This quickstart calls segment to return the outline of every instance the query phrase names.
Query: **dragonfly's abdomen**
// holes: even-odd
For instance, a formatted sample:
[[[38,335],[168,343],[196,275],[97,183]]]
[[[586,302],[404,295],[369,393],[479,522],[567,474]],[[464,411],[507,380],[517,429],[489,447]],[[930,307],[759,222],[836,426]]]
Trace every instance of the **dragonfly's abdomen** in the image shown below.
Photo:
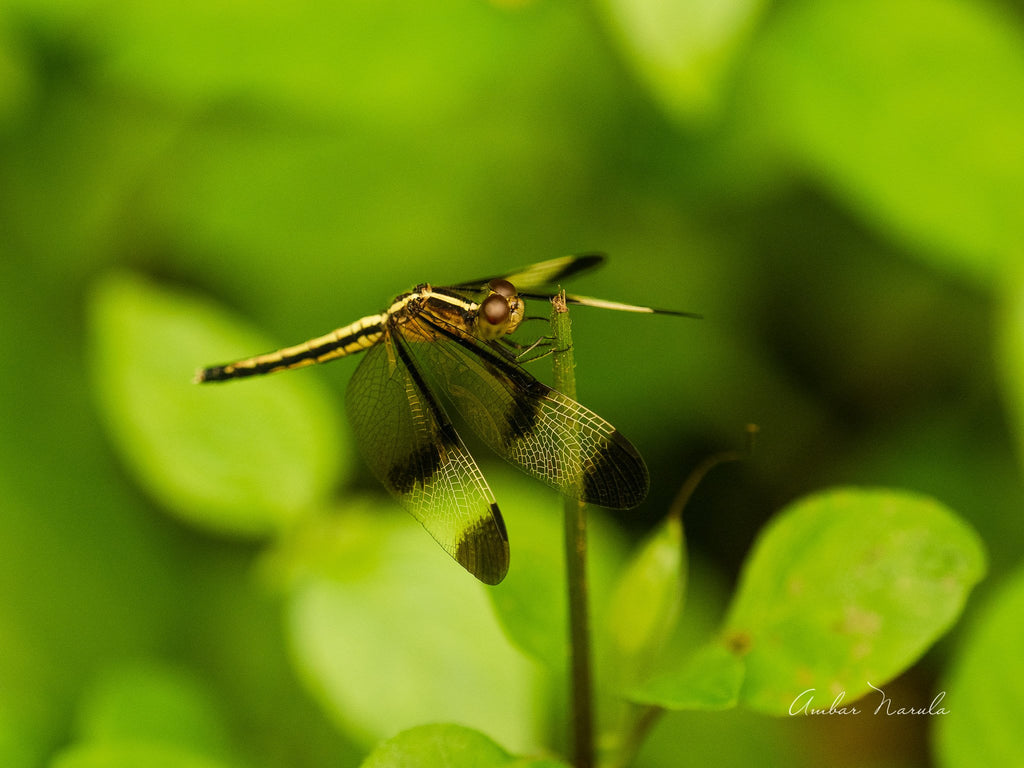
[[[377,342],[383,333],[383,326],[386,314],[365,317],[347,326],[294,346],[227,364],[208,367],[199,371],[196,378],[198,382],[222,381],[302,367],[324,362],[363,351]]]

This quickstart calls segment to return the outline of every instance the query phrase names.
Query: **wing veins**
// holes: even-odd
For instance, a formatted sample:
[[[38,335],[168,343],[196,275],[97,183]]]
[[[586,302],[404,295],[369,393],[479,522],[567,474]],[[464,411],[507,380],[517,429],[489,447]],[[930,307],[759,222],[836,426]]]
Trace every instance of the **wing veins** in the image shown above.
[[[508,569],[509,553],[507,535],[501,515],[485,479],[426,380],[400,334],[390,332],[380,345],[371,349],[355,373],[345,397],[357,442],[374,474],[450,555],[480,580],[493,585],[501,581]]]
[[[425,315],[419,318],[440,336],[435,342],[414,345],[412,352],[428,358],[427,372],[441,380],[443,392],[471,427],[494,450],[519,468],[570,496],[611,508],[632,508],[646,496],[648,480],[646,467],[635,448],[609,423],[584,406],[535,379],[529,372],[472,336],[455,331]]]

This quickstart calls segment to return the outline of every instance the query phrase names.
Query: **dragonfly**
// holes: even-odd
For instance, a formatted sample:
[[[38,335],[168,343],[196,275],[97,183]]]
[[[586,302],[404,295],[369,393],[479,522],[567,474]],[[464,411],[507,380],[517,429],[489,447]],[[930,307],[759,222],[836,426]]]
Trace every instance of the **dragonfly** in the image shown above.
[[[297,345],[199,370],[197,382],[221,382],[312,365],[360,353],[364,355],[345,390],[346,409],[357,445],[373,474],[457,562],[482,582],[492,585],[502,582],[510,564],[509,540],[503,517],[483,473],[453,425],[446,406],[450,406],[484,443],[513,465],[574,499],[612,509],[629,510],[642,502],[649,489],[649,472],[637,449],[607,421],[573,399],[538,381],[524,366],[523,347],[508,337],[524,322],[526,299],[551,299],[550,287],[604,262],[601,254],[582,254],[551,259],[508,274],[439,287],[424,283],[396,297],[387,309]],[[690,313],[656,309],[566,293],[566,303],[623,311],[698,317]]]

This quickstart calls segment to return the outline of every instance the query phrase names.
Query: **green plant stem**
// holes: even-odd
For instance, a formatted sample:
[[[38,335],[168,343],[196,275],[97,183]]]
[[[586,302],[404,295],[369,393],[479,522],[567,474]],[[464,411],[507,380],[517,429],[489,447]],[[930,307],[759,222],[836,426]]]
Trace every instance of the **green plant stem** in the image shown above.
[[[573,747],[573,763],[576,768],[591,768],[594,764],[593,707],[586,565],[586,507],[583,502],[567,498],[565,504],[565,545],[569,607],[571,724]],[[554,343],[554,387],[575,400],[576,393],[573,356],[568,308],[564,300],[564,293],[554,298],[551,320]]]
[[[627,733],[625,740],[620,746],[616,755],[608,762],[608,768],[627,768],[631,765],[651,730],[657,722],[667,711],[658,705],[633,705],[631,714],[632,724]]]

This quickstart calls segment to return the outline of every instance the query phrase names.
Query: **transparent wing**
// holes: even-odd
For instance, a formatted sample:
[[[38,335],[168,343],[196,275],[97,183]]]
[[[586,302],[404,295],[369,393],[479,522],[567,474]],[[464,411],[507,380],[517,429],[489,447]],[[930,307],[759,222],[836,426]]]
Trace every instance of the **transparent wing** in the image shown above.
[[[638,452],[612,425],[582,405],[536,380],[523,368],[485,344],[467,338],[439,325],[434,328],[443,337],[428,343],[409,343],[409,348],[431,377],[437,377],[437,390],[442,391],[473,430],[502,457],[569,496],[609,508],[628,509],[640,503],[647,494],[649,483],[647,469]]]
[[[488,282],[497,277],[509,280],[520,292],[533,290],[546,286],[555,286],[563,279],[588,269],[595,268],[604,262],[605,258],[602,254],[579,254],[565,256],[524,267],[512,273],[464,282],[451,287],[458,289],[477,291],[483,290]]]
[[[560,282],[583,271],[595,268],[604,263],[606,257],[601,254],[580,254],[561,257],[525,267],[512,273],[499,276],[514,284],[519,295],[525,298],[550,299]],[[701,319],[697,313],[635,305],[569,293],[566,298],[568,303],[627,312],[672,315]],[[487,283],[492,278],[460,283],[452,288],[460,291],[485,292]]]
[[[567,303],[604,309],[647,314],[659,314],[685,317],[693,319],[703,319],[702,315],[698,313],[628,304],[575,294],[566,294]],[[525,293],[525,298],[548,298],[547,296]]]
[[[346,406],[357,442],[375,476],[398,499],[448,553],[482,582],[495,585],[504,578],[510,561],[507,535],[498,506],[481,472],[436,399],[431,394],[405,348],[406,343],[390,334],[367,352],[346,389]]]

